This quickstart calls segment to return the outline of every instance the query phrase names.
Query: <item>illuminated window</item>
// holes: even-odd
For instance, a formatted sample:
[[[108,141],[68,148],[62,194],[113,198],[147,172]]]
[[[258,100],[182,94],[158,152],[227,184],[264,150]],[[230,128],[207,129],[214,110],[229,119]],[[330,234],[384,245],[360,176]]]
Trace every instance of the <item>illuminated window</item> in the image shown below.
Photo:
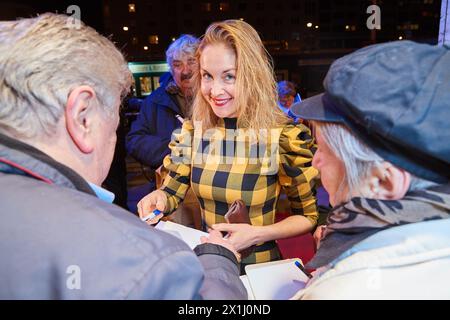
[[[129,5],[128,3],[128,9],[130,13],[132,13],[136,12],[136,7],[134,3],[130,3]]]
[[[212,8],[212,6],[210,2],[204,2],[206,3],[202,3],[201,6],[201,11],[210,12]]]
[[[149,43],[152,44],[157,44],[159,43],[159,39],[158,35],[150,35],[149,38]]]
[[[151,89],[151,78],[149,77],[139,77],[140,86],[141,90],[141,94],[145,96],[150,94],[152,90]],[[146,49],[144,47],[144,50],[148,50]]]
[[[221,2],[219,5],[219,10],[222,11],[229,11],[230,7],[229,3],[227,2]]]
[[[156,89],[160,87],[160,77],[155,76],[151,78],[153,78],[153,88]]]

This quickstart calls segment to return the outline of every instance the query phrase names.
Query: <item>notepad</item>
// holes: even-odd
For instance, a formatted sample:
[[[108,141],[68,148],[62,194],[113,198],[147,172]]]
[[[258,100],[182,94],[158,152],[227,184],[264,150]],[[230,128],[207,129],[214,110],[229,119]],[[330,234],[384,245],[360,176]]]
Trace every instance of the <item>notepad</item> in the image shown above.
[[[251,292],[249,292],[249,296],[253,296],[255,300],[285,300],[289,299],[293,296],[300,290],[304,288],[309,278],[295,265],[295,261],[302,263],[300,259],[288,259],[279,261],[249,265],[245,267],[248,282],[250,285]]]
[[[159,221],[155,228],[169,233],[177,237],[187,243],[191,249],[194,249],[197,245],[201,244],[200,238],[203,236],[209,236],[208,233],[179,224],[168,221]]]

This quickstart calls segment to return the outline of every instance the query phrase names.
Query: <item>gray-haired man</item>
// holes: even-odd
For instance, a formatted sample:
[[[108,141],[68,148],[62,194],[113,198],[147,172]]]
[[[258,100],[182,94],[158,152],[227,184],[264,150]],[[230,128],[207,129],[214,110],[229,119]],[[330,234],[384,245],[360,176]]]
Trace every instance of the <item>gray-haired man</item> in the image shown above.
[[[170,73],[163,80],[160,87],[144,100],[141,106],[139,115],[133,123],[127,138],[127,151],[138,161],[154,169],[158,168],[162,163],[165,156],[169,154],[169,145],[172,133],[175,129],[180,128],[182,119],[190,117],[191,111],[191,101],[193,96],[191,79],[197,65],[195,57],[195,52],[199,43],[198,39],[190,35],[183,35],[171,44],[166,52],[166,60],[170,67]]]
[[[124,58],[111,42],[90,28],[83,25],[75,30],[64,15],[44,14],[36,18],[0,23],[0,209],[2,221],[0,225],[0,299],[147,299],[246,298],[245,287],[240,283],[236,251],[217,234],[212,236],[216,244],[204,244],[196,247],[195,253],[184,243],[170,235],[149,227],[124,210],[107,202],[112,200],[109,193],[99,187],[108,172],[114,150],[120,98],[130,89],[131,77]]]

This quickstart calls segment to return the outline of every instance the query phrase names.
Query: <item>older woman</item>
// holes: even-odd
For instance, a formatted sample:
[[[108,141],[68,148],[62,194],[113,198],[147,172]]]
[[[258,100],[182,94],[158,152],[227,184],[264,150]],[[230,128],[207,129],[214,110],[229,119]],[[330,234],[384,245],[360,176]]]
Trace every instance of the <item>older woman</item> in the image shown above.
[[[230,20],[212,24],[207,30],[198,49],[199,68],[197,76],[197,93],[194,101],[192,122],[186,121],[171,143],[172,152],[164,161],[164,166],[170,171],[162,188],[143,198],[138,206],[141,216],[147,216],[155,207],[166,214],[171,213],[183,199],[187,189],[191,186],[201,205],[203,222],[206,226],[229,234],[228,241],[240,251],[256,245],[255,251],[242,261],[242,265],[279,259],[280,255],[274,240],[309,232],[315,225],[317,218],[316,201],[312,191],[318,171],[311,166],[313,141],[307,126],[289,124],[289,120],[276,106],[277,102],[276,85],[270,60],[258,34],[248,23],[238,20]],[[249,211],[250,223],[226,224],[224,216],[233,202],[241,199]],[[275,223],[274,218],[277,202],[281,188],[285,188],[294,214],[281,222]]]
[[[308,267],[318,269],[306,289],[299,292],[296,298],[309,299],[342,299],[450,298],[450,142],[448,111],[450,107],[450,52],[448,47],[439,47],[404,41],[367,47],[340,59],[331,66],[324,83],[325,93],[308,99],[292,107],[297,116],[313,121],[318,147],[313,160],[313,166],[320,170],[322,183],[330,195],[330,202],[334,207],[328,217],[327,227],[323,233],[320,248]]]

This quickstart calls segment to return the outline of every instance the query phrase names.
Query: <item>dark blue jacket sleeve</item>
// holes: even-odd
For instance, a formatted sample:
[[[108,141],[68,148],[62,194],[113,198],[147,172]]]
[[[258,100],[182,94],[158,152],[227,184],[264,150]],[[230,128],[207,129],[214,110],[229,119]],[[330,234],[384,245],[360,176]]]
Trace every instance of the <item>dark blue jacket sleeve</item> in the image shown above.
[[[165,123],[158,123],[160,118],[165,118],[157,113],[166,112],[160,108],[149,99],[145,99],[142,104],[140,112],[136,120],[132,123],[130,131],[127,137],[127,141],[126,145],[128,153],[134,157],[138,161],[153,168],[159,167],[162,163],[165,156],[171,152],[168,147],[171,137],[171,132],[166,132],[166,130],[159,131],[157,126],[165,126]]]

